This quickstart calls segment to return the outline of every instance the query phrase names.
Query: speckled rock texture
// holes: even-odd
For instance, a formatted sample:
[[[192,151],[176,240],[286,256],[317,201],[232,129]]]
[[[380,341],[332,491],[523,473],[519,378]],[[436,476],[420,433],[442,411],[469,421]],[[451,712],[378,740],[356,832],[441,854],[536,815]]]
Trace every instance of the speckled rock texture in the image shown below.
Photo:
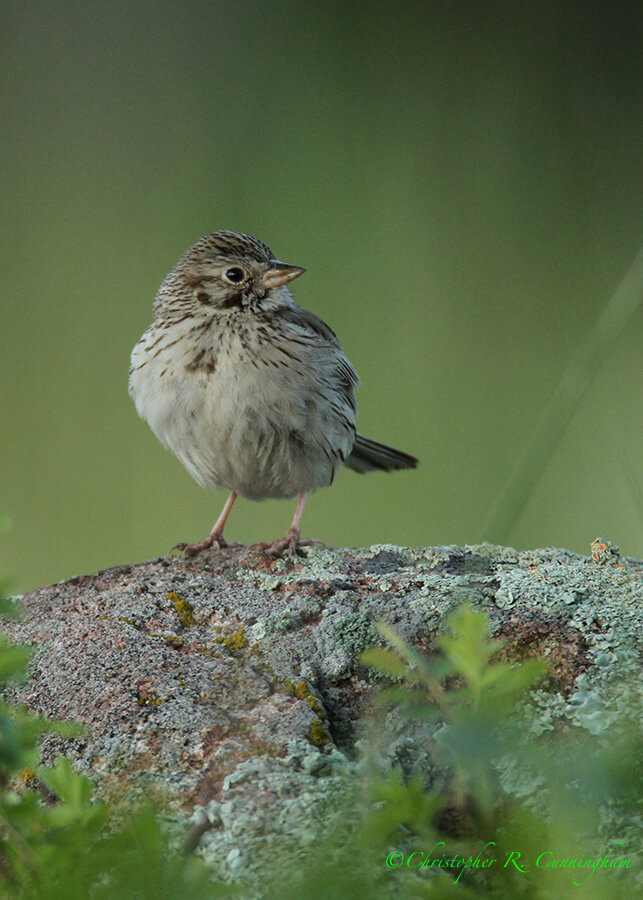
[[[532,695],[534,731],[548,730],[559,717],[596,735],[607,731],[630,700],[626,688],[638,666],[635,648],[640,631],[643,590],[643,563],[609,554],[586,557],[555,549],[521,552],[491,545],[408,548],[380,545],[365,549],[308,548],[295,558],[275,560],[241,548],[205,552],[192,559],[171,557],[119,567],[35,591],[21,598],[22,618],[5,626],[14,641],[36,646],[30,680],[12,690],[12,696],[46,716],[83,722],[87,734],[75,739],[46,736],[42,751],[45,764],[62,751],[95,780],[100,792],[111,797],[128,791],[168,801],[180,819],[192,823],[196,840],[222,876],[244,877],[262,865],[262,855],[280,841],[285,851],[316,840],[316,826],[337,810],[355,763],[360,726],[378,677],[359,662],[360,652],[379,641],[374,623],[383,620],[428,654],[449,613],[466,600],[489,615],[494,636],[504,638],[506,659],[544,656],[549,662],[548,683]]]

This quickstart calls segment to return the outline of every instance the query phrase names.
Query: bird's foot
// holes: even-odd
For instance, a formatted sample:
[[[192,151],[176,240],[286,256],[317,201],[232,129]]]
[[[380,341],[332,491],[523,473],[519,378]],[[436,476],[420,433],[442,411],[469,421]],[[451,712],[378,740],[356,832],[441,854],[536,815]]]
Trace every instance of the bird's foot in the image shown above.
[[[230,548],[243,546],[242,544],[226,541],[222,534],[212,534],[203,541],[198,543],[189,543],[183,542],[175,545],[172,549],[174,551],[182,551],[184,556],[187,558],[193,557],[202,551],[215,545],[219,548]]]
[[[317,539],[301,539],[299,531],[291,528],[284,537],[271,543],[264,542],[251,545],[250,550],[263,552],[267,555],[274,557],[279,557],[286,554],[291,555],[296,555],[301,547],[323,543]]]

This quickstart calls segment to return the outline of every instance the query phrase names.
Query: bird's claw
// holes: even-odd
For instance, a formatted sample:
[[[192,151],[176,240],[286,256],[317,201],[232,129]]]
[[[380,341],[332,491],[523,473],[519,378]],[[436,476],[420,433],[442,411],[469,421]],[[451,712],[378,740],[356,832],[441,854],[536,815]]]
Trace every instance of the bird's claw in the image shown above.
[[[252,551],[262,552],[269,556],[277,558],[284,555],[293,556],[299,555],[300,548],[317,544],[323,544],[320,540],[312,538],[306,539],[301,539],[298,534],[292,534],[288,533],[286,536],[273,542],[262,542],[251,545],[249,549]]]
[[[196,555],[202,551],[216,545],[219,549],[230,548],[236,548],[244,546],[238,543],[226,541],[222,535],[211,535],[202,542],[194,543],[188,543],[184,542],[176,544],[173,548],[171,552],[178,551],[183,553],[184,557],[190,558]]]

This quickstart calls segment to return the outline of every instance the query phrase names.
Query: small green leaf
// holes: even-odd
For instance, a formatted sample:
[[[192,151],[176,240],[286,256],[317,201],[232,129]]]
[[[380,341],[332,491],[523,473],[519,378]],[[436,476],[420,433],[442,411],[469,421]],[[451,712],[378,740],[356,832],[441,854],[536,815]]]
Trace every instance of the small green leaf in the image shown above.
[[[488,639],[488,621],[485,615],[474,611],[470,604],[464,604],[449,618],[449,626],[454,636],[442,635],[437,640],[437,644],[453,665],[456,672],[461,675],[472,685],[478,688],[480,684],[482,673],[490,658],[501,647],[501,642]]]
[[[0,634],[0,681],[14,680],[21,679],[25,677],[28,664],[34,652],[33,648],[19,645],[14,645],[9,642],[4,634]]]
[[[403,677],[407,671],[407,666],[400,659],[397,655],[390,651],[380,647],[373,647],[366,650],[362,653],[360,658],[362,663],[377,669],[386,674],[398,677]]]
[[[37,771],[37,775],[60,800],[78,810],[84,807],[91,798],[93,789],[92,782],[85,776],[77,773],[74,769],[70,760],[62,756],[58,756],[53,768],[40,767]]]
[[[547,669],[546,663],[541,660],[533,659],[516,666],[511,666],[505,663],[499,663],[487,666],[481,680],[481,684],[484,689],[489,690],[490,694],[496,697],[506,695],[519,694],[540,679]]]
[[[420,679],[426,683],[430,681],[431,677],[429,664],[424,656],[419,653],[404,640],[393,628],[383,621],[377,621],[376,626],[377,630],[382,637],[390,644],[402,660],[405,661],[408,669],[413,670],[413,676]]]

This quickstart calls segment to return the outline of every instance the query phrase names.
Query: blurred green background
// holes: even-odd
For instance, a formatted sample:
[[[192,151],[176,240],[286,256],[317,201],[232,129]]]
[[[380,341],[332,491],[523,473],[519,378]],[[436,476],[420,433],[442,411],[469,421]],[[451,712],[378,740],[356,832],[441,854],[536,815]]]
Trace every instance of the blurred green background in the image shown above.
[[[0,510],[12,521],[0,554],[17,590],[164,553],[177,541],[204,538],[226,497],[202,492],[138,417],[127,393],[128,353],[150,320],[155,290],[182,252],[204,233],[224,227],[258,235],[282,258],[309,270],[293,287],[296,300],[329,321],[361,375],[359,430],[420,456],[418,471],[363,477],[343,471],[332,488],[312,497],[303,531],[333,544],[426,544],[496,540],[522,547],[560,545],[584,552],[597,534],[618,543],[625,554],[643,556],[642,309],[638,309],[594,376],[560,443],[552,441],[542,473],[534,472],[534,490],[511,511],[512,526],[501,528],[488,517],[533,435],[556,387],[640,248],[643,235],[641,17],[634,4],[582,2],[492,3],[235,2],[53,3],[3,2],[1,27],[3,219],[0,343],[3,363]],[[250,542],[279,537],[291,520],[293,503],[238,503],[227,529],[228,538]]]

